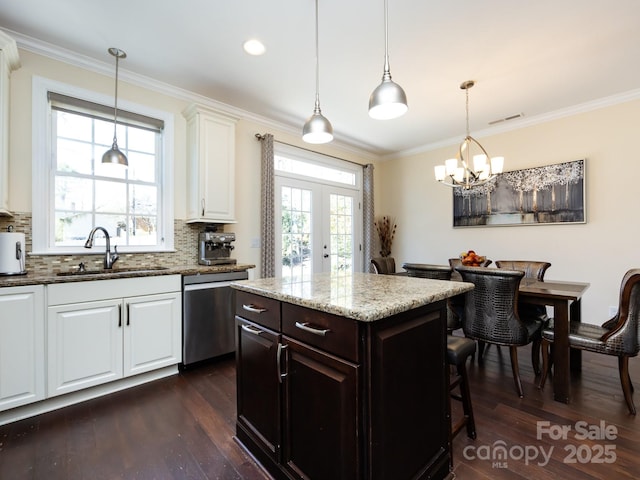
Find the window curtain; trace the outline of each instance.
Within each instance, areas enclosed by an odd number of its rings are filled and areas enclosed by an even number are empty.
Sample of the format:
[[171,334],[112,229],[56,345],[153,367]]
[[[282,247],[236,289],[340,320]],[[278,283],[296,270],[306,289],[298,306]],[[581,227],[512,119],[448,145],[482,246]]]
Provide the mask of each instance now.
[[261,257],[261,278],[275,277],[275,232],[274,203],[275,190],[274,183],[274,160],[273,135],[269,134],[260,135],[256,133],[256,137],[261,141],[261,235],[262,242]]
[[374,203],[373,178],[374,165],[368,164],[363,167],[363,259],[364,263],[362,272],[374,272],[371,263],[371,259],[373,256],[375,236]]

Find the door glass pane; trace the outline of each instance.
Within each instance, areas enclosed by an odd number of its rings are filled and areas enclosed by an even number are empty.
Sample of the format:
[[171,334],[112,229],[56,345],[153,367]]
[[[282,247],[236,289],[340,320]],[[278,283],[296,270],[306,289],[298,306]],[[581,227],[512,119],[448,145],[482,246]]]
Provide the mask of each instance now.
[[331,272],[349,274],[353,273],[353,255],[354,251],[353,246],[354,242],[353,231],[354,202],[352,197],[338,194],[330,194],[329,204],[330,246]]
[[311,246],[312,236],[311,227],[312,223],[311,200],[311,191],[293,187],[283,186],[281,190],[281,202],[282,208],[281,212],[282,236],[281,240],[282,248],[281,256],[282,260],[282,279],[298,282],[310,279],[312,271],[312,263]]

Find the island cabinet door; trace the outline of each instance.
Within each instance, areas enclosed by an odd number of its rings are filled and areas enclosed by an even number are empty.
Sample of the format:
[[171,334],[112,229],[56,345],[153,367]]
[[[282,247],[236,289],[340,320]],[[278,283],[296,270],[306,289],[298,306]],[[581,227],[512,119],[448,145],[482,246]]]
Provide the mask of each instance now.
[[284,366],[284,415],[282,463],[289,474],[295,478],[328,479],[354,479],[363,477],[360,468],[360,449],[358,443],[358,431],[359,405],[358,388],[359,366],[283,336],[286,362]]
[[369,459],[373,479],[423,479],[444,478],[448,473],[449,462],[448,439],[449,433],[448,376],[445,357],[446,339],[445,335],[446,315],[443,302],[401,314],[391,319],[374,323],[371,328],[370,353],[371,362],[370,421],[371,431]]
[[281,442],[281,380],[278,368],[278,359],[280,334],[236,316],[236,339],[237,385],[237,425],[273,460],[279,461]]

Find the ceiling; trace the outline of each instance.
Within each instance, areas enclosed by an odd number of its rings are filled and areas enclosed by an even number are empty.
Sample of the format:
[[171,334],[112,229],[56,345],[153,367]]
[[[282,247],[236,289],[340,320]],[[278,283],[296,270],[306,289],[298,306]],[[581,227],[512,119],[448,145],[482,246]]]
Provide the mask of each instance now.
[[[487,131],[490,122],[520,113],[529,119],[640,89],[640,3],[636,0],[539,0],[535,1],[491,0],[426,1],[422,0],[389,0],[389,52],[392,78],[406,90],[410,110],[401,118],[383,121],[367,117],[368,97],[381,80],[384,60],[384,0],[319,0],[320,99],[323,113],[333,124],[336,141],[375,155],[411,151],[465,136],[465,97],[459,85],[468,78],[477,81],[470,93],[470,132]],[[300,129],[313,110],[315,98],[315,5],[313,0],[185,0],[179,1],[133,0],[0,0],[0,28],[113,65],[106,48],[114,46],[125,50],[128,56],[121,63],[121,72],[142,75]],[[249,38],[258,38],[267,46],[265,55],[255,58],[243,52],[242,43]]]

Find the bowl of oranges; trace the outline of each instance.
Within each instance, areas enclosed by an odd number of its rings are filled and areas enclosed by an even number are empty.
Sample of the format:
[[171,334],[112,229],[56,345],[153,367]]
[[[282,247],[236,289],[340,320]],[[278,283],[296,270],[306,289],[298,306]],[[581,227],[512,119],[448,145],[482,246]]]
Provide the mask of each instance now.
[[483,265],[486,260],[486,256],[481,256],[477,254],[474,250],[470,250],[462,253],[460,255],[461,262],[463,266],[478,267]]

